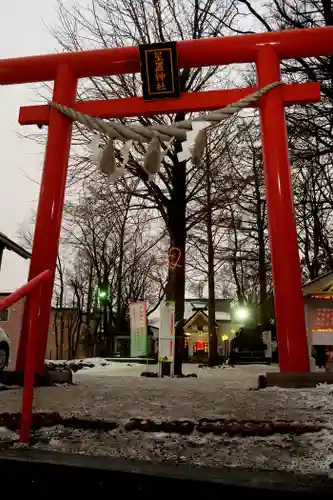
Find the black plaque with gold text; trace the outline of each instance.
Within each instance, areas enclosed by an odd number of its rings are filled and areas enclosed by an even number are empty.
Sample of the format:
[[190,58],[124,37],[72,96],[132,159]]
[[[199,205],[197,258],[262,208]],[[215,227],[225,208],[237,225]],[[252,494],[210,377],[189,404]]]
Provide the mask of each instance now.
[[180,98],[180,88],[178,75],[177,54],[176,42],[168,42],[166,43],[159,43],[139,46],[140,60],[143,91],[143,96],[144,100],[151,100],[171,98]]

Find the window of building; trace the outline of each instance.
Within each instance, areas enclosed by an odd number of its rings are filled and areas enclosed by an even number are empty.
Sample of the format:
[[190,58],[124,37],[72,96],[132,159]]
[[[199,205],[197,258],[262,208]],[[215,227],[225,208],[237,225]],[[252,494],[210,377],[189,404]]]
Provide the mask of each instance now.
[[9,310],[7,309],[5,310],[0,312],[0,322],[8,322]]

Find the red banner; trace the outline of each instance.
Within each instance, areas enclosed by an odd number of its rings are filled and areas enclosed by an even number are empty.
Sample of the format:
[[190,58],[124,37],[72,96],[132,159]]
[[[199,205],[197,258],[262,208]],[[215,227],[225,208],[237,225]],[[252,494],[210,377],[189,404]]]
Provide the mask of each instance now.
[[311,309],[311,326],[312,330],[333,330],[333,309],[323,307],[321,308]]

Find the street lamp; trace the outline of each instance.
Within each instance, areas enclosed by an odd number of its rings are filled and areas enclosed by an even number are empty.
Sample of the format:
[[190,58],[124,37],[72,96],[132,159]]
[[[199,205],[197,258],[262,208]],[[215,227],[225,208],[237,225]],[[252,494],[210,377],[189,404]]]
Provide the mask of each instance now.
[[241,321],[245,321],[249,316],[249,310],[246,308],[243,307],[241,308],[236,309],[235,314],[238,320],[239,319]]

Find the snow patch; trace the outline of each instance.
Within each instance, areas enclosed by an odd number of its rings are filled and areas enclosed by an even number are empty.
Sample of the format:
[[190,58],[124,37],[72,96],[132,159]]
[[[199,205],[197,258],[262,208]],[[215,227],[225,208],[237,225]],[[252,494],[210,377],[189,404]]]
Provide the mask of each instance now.
[[3,441],[12,441],[18,439],[18,434],[4,427],[0,427],[0,442]]

